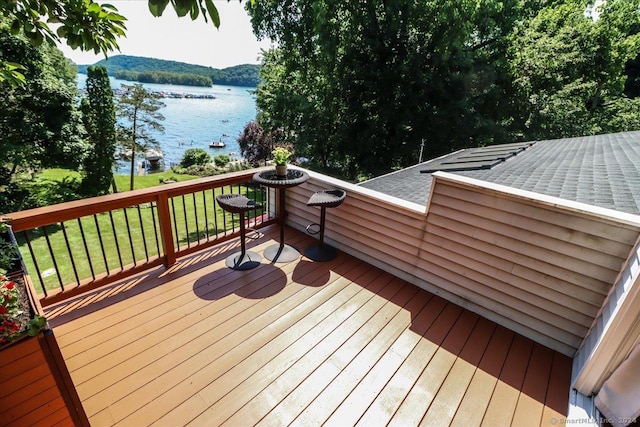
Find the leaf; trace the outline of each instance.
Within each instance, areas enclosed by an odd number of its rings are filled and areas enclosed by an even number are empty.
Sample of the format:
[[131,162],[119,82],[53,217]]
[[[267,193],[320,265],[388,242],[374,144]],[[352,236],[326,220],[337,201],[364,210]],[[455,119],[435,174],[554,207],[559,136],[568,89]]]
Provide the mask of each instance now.
[[220,19],[218,11],[212,0],[205,0],[206,7],[210,17],[211,17],[212,21],[212,22],[216,28],[219,28],[220,24]]
[[102,8],[99,4],[95,3],[92,2],[87,9],[88,11],[93,13],[97,13],[101,12]]
[[28,333],[30,336],[34,336],[38,334],[46,325],[47,321],[45,317],[38,315],[37,315],[32,319],[30,320]]
[[176,12],[179,17],[183,17],[185,16],[190,12],[191,8],[191,1],[189,0],[176,0],[173,4]]
[[148,5],[149,10],[153,16],[158,17],[162,16],[163,13],[165,9],[169,2],[169,0],[149,0]]
[[197,3],[193,3],[191,7],[190,16],[191,19],[194,20],[198,18],[199,12],[199,8]]

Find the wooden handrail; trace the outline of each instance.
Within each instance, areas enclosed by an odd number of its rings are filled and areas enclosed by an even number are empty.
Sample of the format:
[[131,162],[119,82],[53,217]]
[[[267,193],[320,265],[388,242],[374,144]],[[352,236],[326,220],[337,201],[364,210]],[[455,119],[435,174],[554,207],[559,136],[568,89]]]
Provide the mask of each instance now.
[[[119,247],[117,251],[120,268],[108,266],[104,257],[105,267],[109,270],[95,275],[91,266],[92,278],[79,278],[76,273],[76,286],[65,289],[59,274],[60,290],[43,291],[45,295],[39,300],[43,307],[97,288],[164,263],[165,267],[173,265],[178,257],[213,245],[234,237],[237,232],[225,232],[223,236],[209,239],[207,231],[207,239],[201,243],[199,238],[196,244],[187,244],[187,248],[174,246],[174,240],[178,238],[174,232],[179,234],[175,224],[173,198],[179,198],[191,194],[203,193],[221,188],[231,188],[252,182],[253,174],[262,169],[254,169],[132,191],[96,197],[16,212],[6,215],[1,221],[9,223],[15,233],[24,233],[28,240],[28,231],[42,227],[46,236],[46,227],[61,223],[65,241],[67,237],[63,223],[93,216],[98,227],[97,215],[108,213],[111,221],[114,237],[116,233],[111,212],[124,209],[125,219],[128,208],[137,207],[140,216],[140,205],[152,203],[156,207],[151,211],[157,213],[157,224],[159,233],[155,235],[157,245],[158,238],[162,243],[162,249],[158,248],[157,258],[147,256],[146,261],[136,264],[135,253],[132,265],[123,265]],[[54,268],[58,269],[48,237],[46,238]],[[72,253],[67,240],[67,250],[75,273],[75,266]],[[264,226],[272,223],[274,219],[262,220],[258,226]],[[42,286],[44,283],[34,259],[34,266]],[[128,219],[125,227],[130,234]],[[85,253],[88,258],[89,253],[85,243]],[[98,244],[102,249],[102,238]],[[130,249],[133,253],[133,242]]]
[[161,198],[168,198],[232,184],[240,184],[250,181],[254,173],[261,169],[254,169],[193,180],[174,183],[143,189],[124,192],[63,203],[11,213],[3,216],[3,220],[10,223],[14,232],[18,232],[69,220],[110,211],[140,204],[154,202],[158,203]]

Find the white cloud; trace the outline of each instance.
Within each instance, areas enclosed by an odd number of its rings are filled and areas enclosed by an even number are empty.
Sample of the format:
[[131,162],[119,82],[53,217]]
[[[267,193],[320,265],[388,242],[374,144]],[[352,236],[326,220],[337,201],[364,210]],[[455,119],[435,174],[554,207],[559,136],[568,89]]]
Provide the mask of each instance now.
[[[237,1],[215,1],[221,20],[220,28],[216,29],[211,22],[205,22],[201,15],[195,22],[188,17],[178,18],[172,7],[168,6],[161,18],[154,18],[149,11],[146,0],[139,1],[113,1],[108,2],[118,8],[119,12],[127,18],[127,38],[119,38],[120,52],[111,52],[109,56],[120,54],[149,57],[222,68],[246,63],[259,64],[260,49],[269,49],[271,44],[269,40],[258,41],[253,34],[248,14],[244,9],[244,4]],[[104,56],[72,49],[64,44],[59,46],[67,57],[79,64],[92,64],[104,58]]]

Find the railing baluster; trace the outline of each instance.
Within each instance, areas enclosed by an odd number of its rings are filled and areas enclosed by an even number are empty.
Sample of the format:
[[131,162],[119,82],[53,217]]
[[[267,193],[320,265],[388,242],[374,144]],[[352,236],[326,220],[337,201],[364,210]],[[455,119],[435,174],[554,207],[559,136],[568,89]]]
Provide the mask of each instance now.
[[[158,207],[158,205],[151,202],[151,213],[152,217],[153,227],[155,238],[157,252],[157,256],[160,257],[162,256],[162,252],[161,252],[159,244],[160,240],[158,234],[158,225],[156,221],[155,211]],[[169,239],[170,244],[171,243],[171,239]],[[169,227],[169,232],[170,230],[170,225]],[[166,247],[165,250],[166,252]]]
[[110,273],[110,267],[109,269],[106,253],[102,236],[97,215],[94,214],[93,216],[96,227],[97,234],[99,239],[100,246],[103,259],[105,266],[106,275],[108,276]]
[[186,239],[187,243],[187,248],[190,248],[190,239],[188,223],[187,215],[186,210],[186,201],[184,195],[182,195],[181,198],[182,202],[183,214],[185,226]]
[[77,270],[73,254],[71,250],[71,247],[69,243],[68,237],[64,223],[65,222],[60,222],[61,226],[65,243],[66,245],[70,260],[76,281],[77,285],[80,286],[80,281]]
[[61,275],[60,274],[59,269],[52,246],[50,240],[47,230],[47,229],[46,225],[43,229],[44,234],[45,238],[49,251],[54,267],[54,269],[58,278],[58,280],[61,290],[64,291],[64,286]]
[[140,226],[141,234],[143,242],[144,250],[147,263],[149,260],[149,255],[147,246],[147,242],[145,233],[141,209],[140,205],[136,205],[137,209]]
[[22,235],[23,235],[27,244],[36,272],[37,276],[42,288],[45,297],[49,296],[48,295],[46,288],[36,257],[28,235],[28,231],[22,231]]
[[86,255],[92,278],[95,281],[96,278],[91,257],[89,252],[87,243],[86,238],[82,224],[81,218],[77,218],[77,220],[78,224]]
[[124,267],[122,259],[120,247],[117,234],[115,227],[115,223],[113,217],[113,211],[109,211],[109,216],[113,233],[114,239],[115,244],[121,271],[124,270]]
[[[209,246],[219,239],[225,239],[238,230],[237,219],[220,209],[214,196],[227,193],[243,194],[256,200],[265,197],[264,191],[256,194],[255,185],[251,183],[251,174],[247,174],[196,181],[193,186],[181,184],[155,189],[139,190],[133,195],[119,194],[98,199],[88,198],[85,202],[53,207],[49,210],[26,211],[14,213],[17,219],[15,230],[24,235],[22,245],[26,245],[31,256],[27,261],[39,283],[43,307],[63,300],[70,295],[78,295],[77,289],[94,289],[102,284],[110,283],[163,262],[168,267],[175,263],[177,255],[184,255]],[[36,228],[42,228],[44,239],[33,240],[34,234],[29,233]],[[265,221],[256,219],[262,210],[255,209],[252,220],[254,225]],[[122,244],[129,244],[131,260],[124,254]],[[130,218],[127,210],[132,207],[137,210],[137,222],[135,216]],[[42,276],[49,274],[51,264],[57,279]],[[151,210],[149,219],[143,211],[147,204]],[[48,292],[56,286],[56,280],[61,292]],[[153,237],[158,258],[154,260],[154,256]],[[139,243],[143,245],[144,254],[138,247]],[[129,242],[120,242],[120,235]],[[123,209],[122,215],[118,214],[118,209]],[[148,230],[153,224],[153,234]],[[104,266],[98,259],[101,255]],[[183,206],[176,206],[180,200]],[[51,259],[46,258],[47,250]],[[180,223],[184,221],[184,231]],[[203,212],[199,211],[201,203]]]
[[192,193],[193,207],[194,214],[195,220],[197,242],[197,244],[199,244],[201,239],[200,236],[200,232],[199,225],[197,208],[196,197],[196,193]]
[[131,229],[128,217],[127,208],[123,208],[123,209],[127,232],[130,245],[133,263],[134,266],[138,265],[137,264],[133,241],[132,236]]
[[217,211],[218,213],[217,201],[215,195],[215,189],[212,189],[212,197],[213,203],[212,201],[213,208],[214,220],[215,234],[215,238],[217,239],[219,235],[218,228],[218,218]]
[[[205,226],[206,240],[209,241],[210,237],[209,233],[209,229],[208,210],[208,205],[206,199],[206,193],[203,189],[202,194],[204,211],[205,221]],[[214,214],[215,216],[215,212],[214,210]]]
[[175,234],[176,250],[180,251],[179,236],[177,225],[177,219],[176,215],[175,210],[174,198],[171,198],[171,206],[173,217],[173,223]]
[[[221,209],[222,214],[223,230],[225,234],[227,231],[227,224],[226,226],[227,220],[227,215],[226,211],[222,210]],[[224,189],[224,187],[222,187],[221,190],[221,194],[225,194]]]

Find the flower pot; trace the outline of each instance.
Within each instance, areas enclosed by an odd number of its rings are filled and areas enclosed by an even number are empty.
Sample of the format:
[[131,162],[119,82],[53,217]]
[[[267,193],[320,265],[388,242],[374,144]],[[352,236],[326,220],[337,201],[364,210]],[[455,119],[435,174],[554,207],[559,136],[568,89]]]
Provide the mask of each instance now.
[[276,175],[279,176],[286,176],[287,172],[287,164],[283,164],[285,165],[277,165],[275,166],[276,170]]

